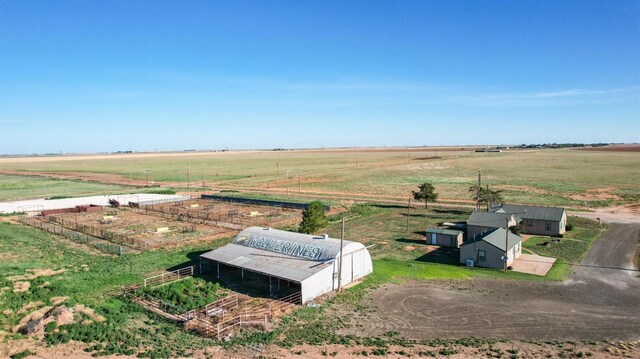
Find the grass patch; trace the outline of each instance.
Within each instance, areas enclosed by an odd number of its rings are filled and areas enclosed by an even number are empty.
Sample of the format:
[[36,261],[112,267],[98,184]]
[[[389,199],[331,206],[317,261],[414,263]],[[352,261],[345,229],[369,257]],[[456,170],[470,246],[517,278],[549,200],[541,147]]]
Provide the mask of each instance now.
[[171,195],[175,195],[176,193],[177,192],[173,189],[165,188],[156,188],[158,189],[153,189],[145,190],[144,193],[155,194]]
[[[71,324],[49,329],[44,339],[50,346],[75,340],[90,345],[89,350],[97,355],[118,354],[132,355],[146,349],[146,355],[154,357],[173,357],[186,356],[194,350],[215,344],[215,342],[178,329],[174,323],[170,323],[146,311],[139,306],[124,299],[108,297],[103,294],[121,286],[140,282],[147,273],[190,265],[199,254],[229,242],[224,240],[211,244],[191,246],[172,251],[162,250],[137,254],[129,254],[119,257],[104,255],[66,240],[26,226],[0,222],[0,272],[4,273],[0,280],[0,287],[11,287],[13,283],[5,277],[26,274],[28,269],[66,269],[64,273],[49,277],[40,277],[29,280],[31,286],[27,292],[19,293],[4,291],[0,296],[0,311],[11,310],[13,314],[0,318],[0,326],[15,326],[25,314],[15,314],[28,303],[40,301],[46,304],[54,297],[69,296],[64,305],[71,306],[82,304],[91,308],[107,319],[103,322],[95,322],[91,325]],[[17,337],[11,340],[22,340]]]
[[170,304],[178,309],[181,313],[200,308],[221,298],[227,294],[226,290],[220,287],[219,283],[212,283],[199,278],[188,277],[182,280],[153,288],[149,287],[144,289],[144,293]]
[[56,199],[93,195],[103,195],[109,193],[124,193],[132,190],[133,187],[103,184],[83,181],[78,181],[38,177],[4,175],[0,175],[0,201],[41,198]]

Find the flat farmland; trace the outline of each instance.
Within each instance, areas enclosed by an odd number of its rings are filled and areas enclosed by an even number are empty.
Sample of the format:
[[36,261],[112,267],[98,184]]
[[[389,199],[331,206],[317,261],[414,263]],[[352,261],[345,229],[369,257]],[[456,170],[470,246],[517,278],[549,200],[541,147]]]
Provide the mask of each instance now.
[[507,201],[532,204],[580,207],[587,203],[592,207],[631,203],[640,200],[640,154],[636,152],[618,151],[578,151],[569,149],[551,150],[522,150],[497,153],[476,153],[468,148],[420,148],[416,149],[363,149],[300,151],[247,151],[79,156],[43,158],[0,158],[0,172],[16,174],[28,174],[116,183],[123,185],[142,185],[149,183],[194,190],[204,187],[208,190],[241,190],[278,194],[284,194],[288,187],[291,194],[346,196],[350,195],[367,196],[383,199],[406,199],[419,183],[430,181],[434,183],[442,201],[456,203],[470,203],[468,188],[476,182],[478,169],[482,170],[484,183],[502,190]]
[[65,196],[79,196],[100,195],[110,193],[121,193],[133,190],[133,187],[118,185],[111,185],[104,183],[100,183],[52,178],[45,178],[4,175],[0,175],[0,201],[56,197]]

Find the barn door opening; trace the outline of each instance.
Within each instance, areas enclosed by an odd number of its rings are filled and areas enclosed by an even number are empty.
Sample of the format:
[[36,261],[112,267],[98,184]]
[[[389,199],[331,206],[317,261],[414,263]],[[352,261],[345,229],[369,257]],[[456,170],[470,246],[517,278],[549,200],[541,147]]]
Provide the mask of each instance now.
[[437,235],[434,233],[432,233],[431,239],[431,243],[432,245],[436,245],[437,243]]

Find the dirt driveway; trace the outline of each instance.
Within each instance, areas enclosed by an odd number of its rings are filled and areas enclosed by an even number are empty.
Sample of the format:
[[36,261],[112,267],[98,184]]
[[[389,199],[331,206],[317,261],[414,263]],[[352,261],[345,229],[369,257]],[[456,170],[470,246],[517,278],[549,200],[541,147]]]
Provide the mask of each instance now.
[[590,340],[607,339],[640,340],[640,273],[635,269],[631,261],[633,250],[640,234],[640,224],[612,224],[608,230],[596,241],[582,264],[575,267],[570,279],[563,282],[518,282],[510,280],[476,279],[468,281],[430,282],[426,284],[386,285],[368,295],[374,306],[373,312],[355,320],[365,324],[357,330],[379,335],[391,331],[397,331],[407,337],[418,339],[476,337],[515,339],[561,339]]

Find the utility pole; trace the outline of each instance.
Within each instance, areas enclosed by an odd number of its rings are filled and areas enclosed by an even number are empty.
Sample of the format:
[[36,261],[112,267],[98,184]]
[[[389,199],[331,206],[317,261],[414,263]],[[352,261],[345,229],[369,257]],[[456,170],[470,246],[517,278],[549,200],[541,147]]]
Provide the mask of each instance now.
[[301,179],[300,168],[298,165],[298,193],[301,193]]
[[[511,213],[507,216],[506,220],[506,224],[505,231],[506,229],[505,240],[505,248],[503,262],[504,260],[504,265],[503,270],[506,272],[508,268],[507,261],[508,263],[508,238],[510,230],[509,229],[509,223],[511,218],[516,214],[526,214],[526,210],[522,211],[524,212],[512,213]],[[514,261],[515,259],[515,254],[514,256]],[[516,224],[517,226],[517,222],[516,220]]]
[[481,180],[481,171],[482,170],[478,169],[478,180],[476,197],[477,197],[476,207],[476,211],[479,211],[480,205],[480,198]]
[[289,170],[287,170],[286,173],[286,196],[289,197]]
[[204,164],[201,164],[201,171],[202,187],[202,193],[204,193],[205,184],[204,177]]
[[277,160],[276,164],[277,172],[277,176],[279,176],[279,163]]
[[406,229],[406,231],[404,232],[408,233],[409,229],[409,223],[410,213],[411,199],[410,197],[408,201],[407,212]]
[[490,199],[489,190],[489,186],[487,183],[486,187],[486,191],[485,195],[487,196],[486,201],[486,209],[488,213],[489,211],[489,204],[491,197]]
[[145,170],[146,176],[146,186],[149,187],[149,170]]
[[506,220],[505,235],[505,249],[503,261],[504,262],[503,271],[505,272],[507,271],[508,253],[508,244],[509,224],[509,220],[511,216],[507,216]]
[[190,171],[189,165],[186,170],[187,176],[187,180],[188,192],[190,192],[190,176],[189,169]]
[[345,219],[343,216],[342,221],[341,231],[340,244],[340,255],[339,259],[338,276],[338,292],[342,291],[341,290],[341,276],[342,272],[343,248],[343,244],[345,229]]

